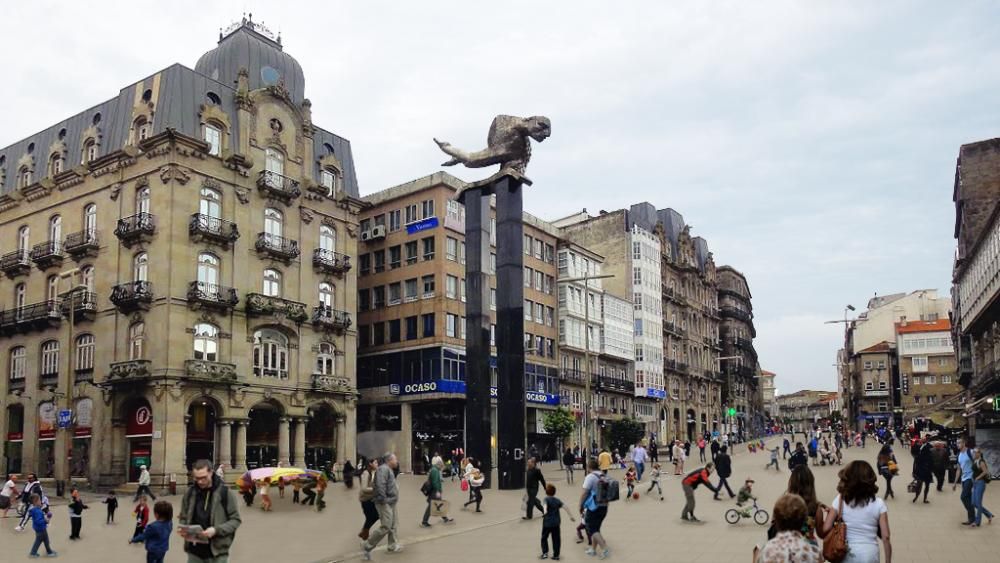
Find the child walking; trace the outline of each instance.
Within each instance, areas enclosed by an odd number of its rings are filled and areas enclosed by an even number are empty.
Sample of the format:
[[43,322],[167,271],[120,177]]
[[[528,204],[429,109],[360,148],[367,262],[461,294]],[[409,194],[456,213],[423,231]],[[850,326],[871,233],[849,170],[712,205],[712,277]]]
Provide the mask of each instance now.
[[277,484],[279,492],[279,499],[283,499],[284,497],[285,490],[286,484],[284,478],[279,478]]
[[83,503],[79,495],[79,491],[75,488],[71,490],[71,501],[69,505],[71,528],[70,540],[79,540],[82,526],[82,512],[89,507]]
[[634,466],[630,466],[626,472],[625,477],[625,482],[627,487],[627,491],[626,502],[633,500],[633,496],[635,485],[636,475],[636,471]]
[[541,542],[542,553],[540,559],[548,559],[548,538],[552,537],[553,560],[560,560],[561,539],[560,526],[561,523],[559,509],[565,510],[571,521],[575,521],[571,513],[561,500],[555,497],[556,491],[556,487],[550,483],[545,486],[546,496],[544,500],[545,512],[543,519]]
[[302,483],[298,479],[293,482],[293,494],[292,501],[295,505],[300,503],[300,492],[302,488]]
[[774,448],[770,450],[770,462],[765,466],[765,470],[769,469],[773,465],[776,471],[780,472],[780,468],[778,464],[778,459],[779,449],[776,445]]
[[648,494],[653,491],[654,486],[658,491],[661,501],[665,500],[664,499],[660,483],[661,473],[661,467],[659,463],[655,463],[651,472],[650,473],[651,482],[646,494]]
[[29,557],[38,558],[38,549],[43,543],[46,550],[47,557],[54,557],[58,554],[51,549],[47,528],[51,516],[43,510],[41,499],[37,494],[31,494],[30,499],[31,507],[27,513],[32,522],[32,526],[36,536]]
[[172,529],[173,506],[167,501],[162,500],[155,503],[153,509],[155,518],[154,522],[145,527],[144,531],[132,539],[128,543],[144,542],[147,553],[147,563],[163,563],[165,555],[169,548],[169,541]]
[[147,503],[147,497],[143,495],[139,497],[139,501],[134,510],[134,514],[136,518],[136,525],[130,544],[134,541],[143,541],[135,538],[140,538],[149,520],[149,511]]
[[106,504],[107,509],[106,524],[114,524],[114,515],[118,506],[118,502],[114,490],[110,490],[102,503]]
[[272,503],[269,494],[270,487],[271,483],[271,479],[268,477],[263,480],[263,481],[259,489],[261,498],[261,506],[262,510],[267,511],[271,511]]

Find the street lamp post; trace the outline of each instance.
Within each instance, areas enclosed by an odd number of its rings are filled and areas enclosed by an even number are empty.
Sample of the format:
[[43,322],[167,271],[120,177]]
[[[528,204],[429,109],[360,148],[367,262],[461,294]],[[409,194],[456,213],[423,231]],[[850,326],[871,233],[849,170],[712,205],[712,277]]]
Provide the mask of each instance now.
[[556,283],[565,284],[583,282],[585,287],[584,296],[584,315],[585,319],[584,338],[585,380],[583,438],[584,444],[591,456],[593,455],[590,438],[591,410],[591,360],[589,330],[589,282],[593,280],[606,279],[616,277],[612,274],[594,275],[586,274],[581,277],[558,279]]
[[57,409],[57,423],[54,458],[57,495],[61,497],[64,493],[66,483],[69,477],[68,454],[70,442],[69,428],[58,424],[58,413],[69,409],[72,393],[73,379],[74,338],[75,306],[74,297],[79,289],[87,290],[87,286],[81,284],[73,285],[73,278],[81,273],[78,267],[59,273],[59,278],[69,280],[70,287],[64,295],[68,298],[69,319],[68,330],[67,357],[65,375],[60,374],[58,380],[55,394],[58,399],[59,405]]

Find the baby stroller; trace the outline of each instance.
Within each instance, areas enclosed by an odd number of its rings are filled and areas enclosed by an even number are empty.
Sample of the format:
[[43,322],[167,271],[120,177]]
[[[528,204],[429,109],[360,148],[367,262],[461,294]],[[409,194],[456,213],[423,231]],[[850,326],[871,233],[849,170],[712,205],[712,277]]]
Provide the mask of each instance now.
[[820,450],[820,464],[823,466],[828,465],[833,465],[839,463],[827,447]]

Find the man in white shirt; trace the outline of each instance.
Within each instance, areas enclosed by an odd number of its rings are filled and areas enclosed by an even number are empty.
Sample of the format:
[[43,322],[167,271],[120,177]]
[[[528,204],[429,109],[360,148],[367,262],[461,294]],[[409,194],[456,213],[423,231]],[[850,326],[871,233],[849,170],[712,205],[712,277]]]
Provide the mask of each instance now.
[[10,474],[0,493],[0,507],[3,511],[3,518],[6,518],[8,511],[13,503],[13,499],[17,493],[15,474]]
[[647,452],[640,442],[635,445],[633,453],[633,461],[635,465],[637,473],[637,481],[641,481],[645,468],[645,464],[647,460]]

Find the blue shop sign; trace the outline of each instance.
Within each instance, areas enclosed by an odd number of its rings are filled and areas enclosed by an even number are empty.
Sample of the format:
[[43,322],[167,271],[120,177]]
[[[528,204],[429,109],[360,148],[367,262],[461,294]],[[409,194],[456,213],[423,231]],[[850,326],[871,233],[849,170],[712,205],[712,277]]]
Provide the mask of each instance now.
[[417,221],[406,225],[407,233],[411,235],[424,231],[436,228],[440,224],[436,216]]
[[[561,400],[559,395],[549,394],[540,392],[526,391],[525,396],[526,402],[531,403],[544,404],[552,406],[558,406]],[[493,400],[498,398],[498,387],[490,387],[490,395]]]
[[390,394],[399,395],[409,395],[431,393],[459,393],[464,394],[466,391],[466,385],[465,381],[439,379],[434,381],[396,385],[390,385]]
[[665,390],[652,389],[648,388],[647,391],[647,397],[651,397],[655,398],[664,399],[666,398],[666,394]]

